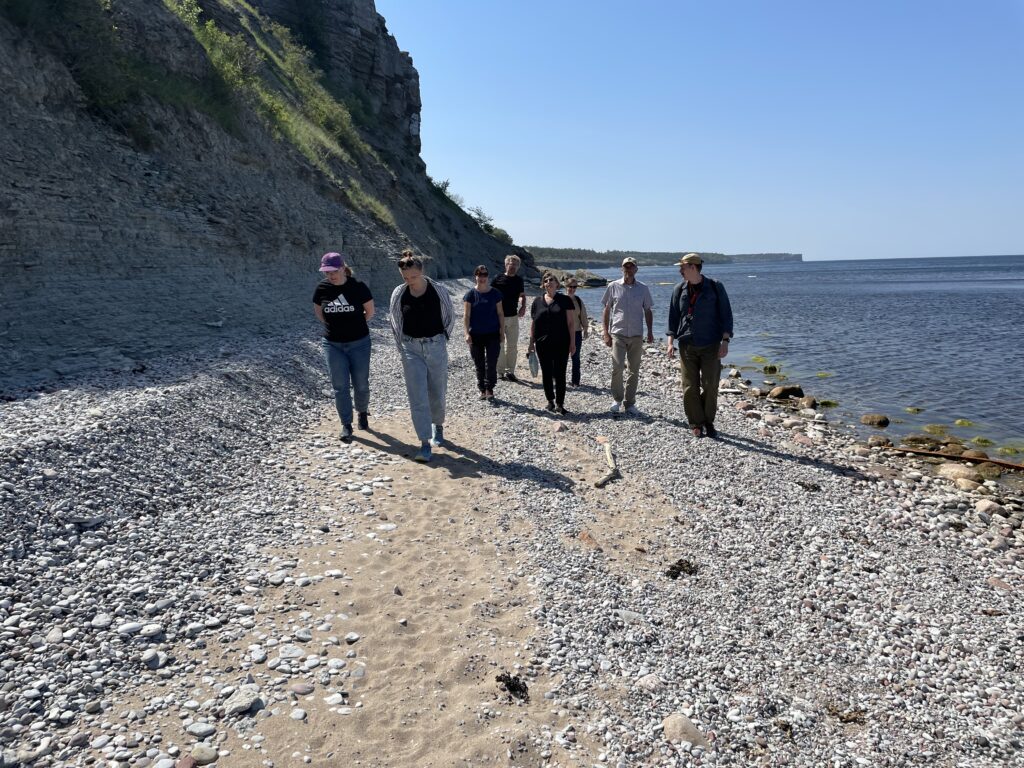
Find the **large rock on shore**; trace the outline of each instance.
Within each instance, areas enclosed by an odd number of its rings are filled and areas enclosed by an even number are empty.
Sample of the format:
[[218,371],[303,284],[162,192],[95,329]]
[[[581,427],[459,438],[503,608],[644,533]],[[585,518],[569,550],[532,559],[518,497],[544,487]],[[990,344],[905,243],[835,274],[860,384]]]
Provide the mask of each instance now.
[[663,735],[666,740],[673,743],[684,741],[707,748],[709,744],[705,736],[689,718],[680,713],[675,713],[665,718],[662,724],[663,728]]
[[957,462],[946,462],[938,466],[936,471],[938,476],[953,480],[963,479],[978,483],[982,483],[982,477],[974,468]]
[[801,398],[805,395],[801,386],[796,384],[790,384],[777,386],[770,390],[769,397],[775,399]]

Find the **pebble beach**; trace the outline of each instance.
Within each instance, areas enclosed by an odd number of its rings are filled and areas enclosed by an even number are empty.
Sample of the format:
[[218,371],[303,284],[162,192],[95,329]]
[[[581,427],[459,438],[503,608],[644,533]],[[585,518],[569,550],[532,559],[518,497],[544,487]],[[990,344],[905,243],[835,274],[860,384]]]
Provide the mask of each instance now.
[[[371,429],[343,445],[314,330],[166,361],[143,372],[102,375],[79,387],[0,404],[0,768],[11,766],[440,766],[1024,766],[1024,498],[1005,478],[938,467],[927,458],[866,444],[830,424],[827,413],[789,407],[727,386],[719,401],[719,439],[694,440],[685,428],[676,365],[665,359],[661,340],[647,349],[640,380],[640,417],[610,415],[608,353],[595,336],[584,343],[583,385],[566,396],[567,417],[554,417],[520,353],[520,383],[499,381],[494,404],[478,401],[467,345],[452,339],[445,445],[428,465],[416,465],[400,362],[382,317],[372,322]],[[619,473],[600,488],[610,448]]]

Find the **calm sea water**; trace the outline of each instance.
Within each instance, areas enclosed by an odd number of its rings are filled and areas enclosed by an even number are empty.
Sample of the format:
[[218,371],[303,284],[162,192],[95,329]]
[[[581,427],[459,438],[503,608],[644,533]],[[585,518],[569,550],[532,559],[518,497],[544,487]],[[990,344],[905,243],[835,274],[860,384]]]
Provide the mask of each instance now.
[[[1002,256],[760,264],[705,265],[705,274],[723,282],[733,305],[736,337],[726,364],[751,367],[746,375],[757,384],[766,378],[752,358],[758,355],[779,366],[790,383],[800,383],[808,393],[840,403],[829,415],[840,422],[855,423],[864,412],[882,412],[895,421],[887,432],[908,433],[934,423],[967,440],[980,435],[1003,445],[1024,446],[1024,256]],[[655,303],[655,334],[662,342],[668,302],[679,275],[677,267],[642,267],[637,278],[649,284]],[[598,315],[603,288],[579,292],[593,315]],[[598,272],[612,278],[622,275],[618,268]],[[974,426],[954,427],[957,419],[968,419]],[[907,413],[906,408],[923,408],[919,414]]]

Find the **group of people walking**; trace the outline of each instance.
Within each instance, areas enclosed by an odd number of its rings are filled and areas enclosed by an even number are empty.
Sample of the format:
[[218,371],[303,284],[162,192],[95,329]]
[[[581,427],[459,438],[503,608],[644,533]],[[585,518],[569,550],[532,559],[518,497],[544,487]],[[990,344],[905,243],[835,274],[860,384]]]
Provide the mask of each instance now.
[[[420,446],[414,460],[430,462],[433,449],[444,444],[448,367],[447,343],[455,326],[455,311],[449,292],[424,274],[422,260],[407,249],[397,263],[402,280],[389,297],[390,323],[401,358],[412,421]],[[721,364],[734,330],[729,298],[720,282],[702,276],[702,257],[691,252],[678,262],[683,280],[672,293],[666,331],[670,359],[679,347],[684,409],[694,438],[718,436],[714,424]],[[332,252],[322,256],[320,270],[325,275],[314,291],[314,312],[324,327],[323,347],[345,443],[353,439],[353,415],[358,429],[368,430],[370,338],[368,323],[375,313],[371,290],[354,277],[342,254]],[[463,295],[463,333],[474,363],[480,400],[493,401],[498,379],[515,382],[520,320],[525,315],[527,301],[519,256],[509,254],[504,261],[505,271],[491,280],[489,269],[481,264],[474,272],[474,286]],[[581,385],[580,349],[591,324],[575,278],[567,278],[564,295],[558,275],[546,271],[541,280],[542,293],[530,305],[528,354],[537,360],[549,411],[564,416],[567,385]],[[602,339],[611,350],[611,412],[638,415],[636,400],[644,342],[653,343],[653,303],[648,286],[637,280],[638,262],[629,256],[622,261],[622,278],[609,283],[602,299]]]

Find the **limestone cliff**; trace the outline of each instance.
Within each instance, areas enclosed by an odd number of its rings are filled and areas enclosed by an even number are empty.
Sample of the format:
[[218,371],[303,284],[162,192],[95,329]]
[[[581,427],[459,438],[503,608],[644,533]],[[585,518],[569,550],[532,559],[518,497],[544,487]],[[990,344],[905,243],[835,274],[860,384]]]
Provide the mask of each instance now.
[[371,0],[53,0],[0,0],[0,392],[25,384],[72,379],[79,372],[101,368],[130,369],[157,355],[217,342],[227,345],[236,334],[271,334],[308,320],[318,257],[325,250],[343,249],[382,305],[398,277],[392,261],[406,245],[433,259],[430,273],[441,278],[468,274],[477,262],[497,263],[512,248],[490,237],[430,182],[419,154],[420,84],[409,54],[401,52]]

